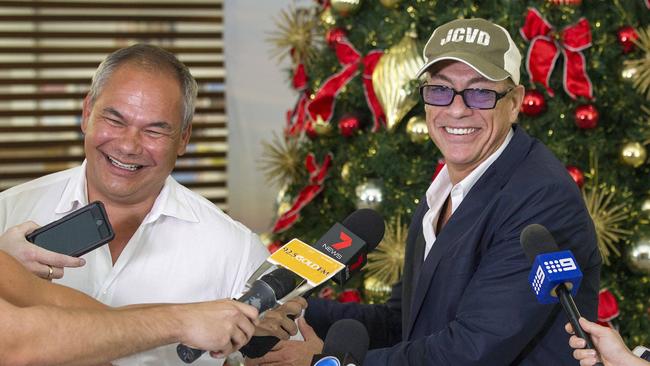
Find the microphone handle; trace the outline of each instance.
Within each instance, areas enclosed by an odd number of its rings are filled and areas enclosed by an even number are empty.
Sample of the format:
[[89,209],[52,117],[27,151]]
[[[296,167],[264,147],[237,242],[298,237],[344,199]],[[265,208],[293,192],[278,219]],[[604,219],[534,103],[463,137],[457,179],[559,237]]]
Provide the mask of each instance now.
[[[248,291],[240,297],[236,301],[250,305],[258,309],[259,313],[263,312],[274,307],[277,301],[275,292],[271,286],[262,280],[255,280]],[[180,343],[177,347],[177,354],[182,361],[189,364],[198,359],[202,354],[206,352],[205,350],[196,349]]]
[[[577,336],[585,340],[586,344],[585,349],[595,349],[590,336],[582,328],[579,323],[580,314],[571,295],[569,290],[566,287],[564,282],[556,287],[556,291],[558,295],[561,304]],[[603,366],[603,363],[597,362],[594,366]]]

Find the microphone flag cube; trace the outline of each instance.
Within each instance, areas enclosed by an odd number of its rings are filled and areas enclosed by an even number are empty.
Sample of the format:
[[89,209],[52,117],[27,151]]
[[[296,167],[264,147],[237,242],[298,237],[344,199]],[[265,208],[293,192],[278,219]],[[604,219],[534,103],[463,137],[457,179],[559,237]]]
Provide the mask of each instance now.
[[559,302],[558,296],[556,292],[557,285],[564,284],[571,293],[572,296],[576,296],[582,277],[583,276],[571,251],[561,251],[541,254],[536,257],[529,275],[529,282],[539,302],[543,304],[549,304]]

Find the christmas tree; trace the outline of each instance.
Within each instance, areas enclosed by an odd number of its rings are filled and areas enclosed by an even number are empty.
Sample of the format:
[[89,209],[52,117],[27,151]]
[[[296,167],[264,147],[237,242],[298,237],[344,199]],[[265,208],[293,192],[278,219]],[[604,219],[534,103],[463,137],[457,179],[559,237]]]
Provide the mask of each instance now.
[[[544,142],[565,165],[580,188],[597,230],[599,247],[604,260],[599,307],[599,321],[617,326],[629,345],[650,344],[650,167],[645,146],[650,142],[650,2],[639,0],[538,0],[534,1],[332,0],[284,10],[277,19],[278,28],[269,36],[279,57],[289,56],[293,62],[287,76],[298,97],[287,113],[284,135],[267,142],[264,167],[269,177],[282,188],[278,198],[278,217],[269,240],[272,247],[296,237],[313,242],[332,225],[360,206],[374,208],[386,218],[387,230],[382,244],[372,253],[361,277],[345,285],[345,289],[358,288],[362,301],[381,301],[401,274],[406,229],[413,212],[441,163],[440,154],[428,136],[415,73],[423,63],[421,50],[434,27],[456,18],[483,17],[505,27],[514,37],[526,63],[521,80],[527,91],[518,122],[529,134]],[[320,296],[338,296],[340,300],[357,300],[356,292],[339,288],[325,290]]]

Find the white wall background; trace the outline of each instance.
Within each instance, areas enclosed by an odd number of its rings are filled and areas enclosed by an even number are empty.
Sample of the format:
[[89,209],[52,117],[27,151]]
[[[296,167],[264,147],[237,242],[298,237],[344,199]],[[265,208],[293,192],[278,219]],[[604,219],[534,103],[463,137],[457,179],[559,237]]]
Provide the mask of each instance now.
[[226,90],[229,137],[229,152],[228,163],[229,215],[258,233],[269,231],[273,223],[275,199],[277,195],[278,187],[269,186],[260,170],[259,160],[262,155],[261,141],[271,141],[273,130],[280,134],[283,128],[286,109],[293,106],[297,94],[291,90],[285,69],[290,66],[287,59],[281,65],[269,55],[273,46],[266,41],[270,32],[275,30],[275,22],[280,11],[287,8],[293,2],[288,0],[259,1],[249,0],[225,0],[224,6],[225,40]]

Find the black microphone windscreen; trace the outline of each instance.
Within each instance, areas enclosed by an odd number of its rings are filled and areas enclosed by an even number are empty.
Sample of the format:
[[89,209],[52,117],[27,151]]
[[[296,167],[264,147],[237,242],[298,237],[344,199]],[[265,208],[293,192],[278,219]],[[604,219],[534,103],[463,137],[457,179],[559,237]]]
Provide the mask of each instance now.
[[374,210],[365,208],[357,210],[350,214],[341,224],[360,238],[365,242],[368,248],[368,252],[372,251],[379,243],[383,239],[385,228],[384,220],[382,216]]
[[539,254],[552,252],[560,250],[558,246],[550,232],[543,226],[539,224],[531,224],[524,228],[520,236],[520,241],[524,251],[531,264]]
[[352,319],[341,319],[332,324],[326,335],[323,348],[323,354],[337,356],[341,361],[346,353],[351,355],[357,361],[362,364],[369,347],[369,337],[366,327],[359,321]]
[[284,297],[288,294],[295,288],[296,282],[296,276],[290,271],[284,268],[279,268],[275,270],[266,274],[259,279],[266,283],[272,288],[276,299],[280,299]]

